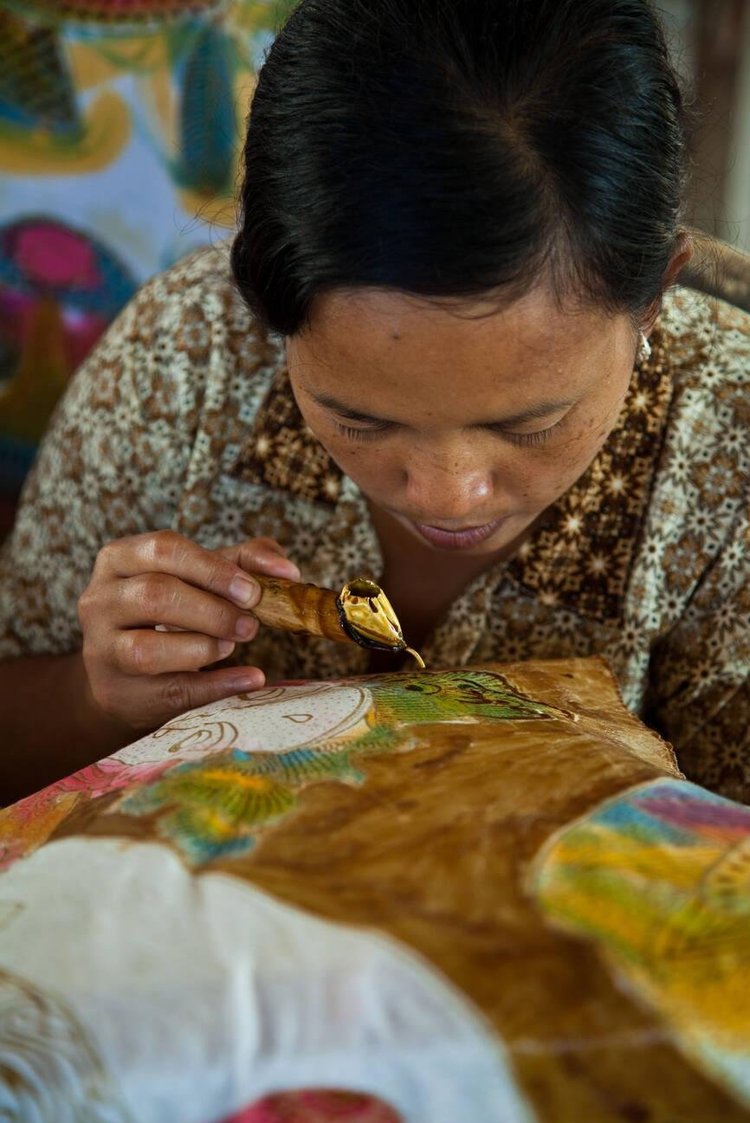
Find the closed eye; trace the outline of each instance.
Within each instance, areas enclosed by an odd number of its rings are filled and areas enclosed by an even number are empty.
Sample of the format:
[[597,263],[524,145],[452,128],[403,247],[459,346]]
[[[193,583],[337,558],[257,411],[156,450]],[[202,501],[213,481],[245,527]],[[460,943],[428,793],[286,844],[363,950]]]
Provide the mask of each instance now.
[[[566,419],[566,415],[553,424],[544,429],[526,433],[509,430],[501,425],[484,425],[476,427],[492,433],[517,446],[524,447],[531,447],[543,445],[556,430],[562,426]],[[338,431],[349,440],[366,440],[395,431],[399,427],[395,422],[385,421],[373,421],[364,426],[356,427],[336,420],[335,424]]]
[[335,424],[338,431],[347,438],[353,440],[365,440],[370,439],[387,432],[393,431],[396,427],[394,423],[385,421],[381,422],[374,422],[364,427],[356,427],[336,421]]
[[566,415],[550,426],[544,429],[526,433],[514,432],[499,426],[489,426],[490,430],[513,444],[523,447],[539,446],[545,443],[555,431],[561,427],[566,419]]

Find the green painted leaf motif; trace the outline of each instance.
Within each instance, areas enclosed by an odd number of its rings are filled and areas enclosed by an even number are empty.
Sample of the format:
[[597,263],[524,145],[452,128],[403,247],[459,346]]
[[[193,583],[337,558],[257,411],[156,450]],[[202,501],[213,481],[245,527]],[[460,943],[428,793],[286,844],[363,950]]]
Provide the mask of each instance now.
[[[271,777],[278,782],[298,788],[314,782],[329,780],[358,783],[363,779],[362,774],[350,762],[349,742],[346,747],[337,751],[326,745],[317,746],[313,749],[298,749],[280,753],[235,753],[235,757],[246,759],[257,775]],[[361,748],[361,742],[357,742],[357,748]]]
[[280,753],[247,753],[228,749],[198,762],[177,765],[158,779],[123,798],[115,810],[124,814],[155,817],[157,832],[176,845],[192,864],[202,864],[218,858],[247,851],[253,846],[258,830],[291,810],[296,802],[296,792],[310,784],[329,781],[357,784],[362,782],[363,774],[352,766],[347,750],[336,753],[306,749]]
[[502,675],[496,672],[467,670],[456,672],[441,671],[393,676],[369,684],[374,694],[378,722],[382,724],[407,723],[455,722],[468,718],[482,720],[535,720],[553,718],[570,718],[566,712],[524,695]]
[[232,752],[218,754],[203,762],[178,766],[151,784],[124,799],[117,810],[134,815],[156,815],[158,832],[174,842],[193,863],[202,863],[227,854],[249,849],[253,845],[255,832],[259,826],[281,815],[295,804],[293,791],[272,777],[259,774],[249,761],[239,760]]

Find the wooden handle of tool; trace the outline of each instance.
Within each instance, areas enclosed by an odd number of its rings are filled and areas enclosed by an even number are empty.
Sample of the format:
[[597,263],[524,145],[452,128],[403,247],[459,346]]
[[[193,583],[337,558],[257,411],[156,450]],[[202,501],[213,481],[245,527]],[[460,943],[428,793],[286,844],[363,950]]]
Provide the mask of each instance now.
[[253,578],[258,582],[262,590],[261,600],[251,611],[263,625],[287,631],[324,637],[337,642],[348,643],[353,642],[342,627],[337,604],[339,596],[336,592],[310,584],[303,584],[282,578],[253,574]]

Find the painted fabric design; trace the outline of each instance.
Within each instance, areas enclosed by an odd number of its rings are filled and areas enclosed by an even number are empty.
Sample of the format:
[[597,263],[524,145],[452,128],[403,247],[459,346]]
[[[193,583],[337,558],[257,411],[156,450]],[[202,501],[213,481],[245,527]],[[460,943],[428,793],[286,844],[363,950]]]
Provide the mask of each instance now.
[[[429,666],[446,667],[486,662],[604,655],[614,669],[627,704],[674,744],[689,777],[738,800],[750,794],[747,732],[750,728],[750,523],[750,395],[750,317],[680,289],[666,297],[651,359],[634,372],[632,389],[616,431],[586,475],[551,512],[551,520],[512,561],[481,574],[456,600],[424,647]],[[81,646],[76,606],[100,548],[113,537],[170,527],[213,549],[261,534],[278,538],[311,581],[337,589],[356,572],[380,578],[383,564],[366,503],[350,479],[341,476],[305,430],[287,394],[282,342],[259,331],[229,281],[225,249],[204,251],[148,284],[80,372],[48,436],[26,492],[14,534],[0,558],[0,656],[69,652]],[[329,678],[367,673],[365,651],[266,632],[248,650],[272,680]]]
[[[158,832],[175,841],[188,861],[202,863],[251,848],[264,825],[276,821],[296,805],[296,792],[312,783],[331,781],[358,784],[365,780],[366,754],[404,750],[414,744],[420,726],[429,723],[528,720],[573,717],[524,697],[501,675],[476,670],[461,674],[438,672],[368,680],[366,687],[287,687],[247,696],[228,708],[222,703],[223,729],[213,744],[208,763],[186,763],[165,773],[118,803],[117,810],[125,814],[146,815],[158,821]],[[166,736],[183,733],[186,725],[179,721],[164,728]],[[201,713],[189,718],[204,730],[211,714]],[[128,751],[131,759],[141,759],[138,744]],[[283,747],[287,734],[292,745]],[[181,739],[177,752],[186,745]]]
[[0,379],[5,380],[0,400],[0,488],[11,493],[20,485],[53,408],[73,372],[108,325],[143,281],[215,236],[216,228],[232,227],[241,135],[257,66],[274,33],[293,6],[291,0],[1,0],[0,5],[0,175],[4,184],[0,209]]
[[297,1093],[283,1093],[270,1096],[222,1123],[403,1123],[396,1112],[377,1098],[361,1094],[326,1090],[310,1090]]
[[0,815],[0,865],[8,865],[46,840],[80,801],[128,791],[109,807],[119,814],[148,817],[159,836],[172,840],[188,863],[199,865],[250,850],[265,826],[273,824],[295,807],[298,792],[312,784],[327,782],[363,784],[367,754],[408,750],[419,740],[421,725],[558,719],[575,722],[574,714],[528,698],[499,673],[479,670],[455,673],[436,672],[369,679],[362,683],[312,684],[271,688],[215,704],[173,721],[112,756],[12,806]]
[[[681,792],[670,749],[625,710],[602,660],[481,667],[280,686],[195,711],[63,782],[0,813],[6,867],[0,878],[0,1104],[10,1119],[38,1118],[46,1123],[202,1123],[289,1119],[311,1123],[320,1115],[366,1123],[521,1123],[642,1118],[655,1123],[742,1123],[749,1111],[731,1081],[717,1083],[701,1052],[685,1053],[669,1015],[622,990],[623,971],[604,964],[593,943],[563,935],[526,890],[527,870],[547,841],[608,802],[670,777],[670,791]],[[748,820],[744,808],[721,800],[711,821],[727,838]],[[677,854],[661,872],[679,883],[695,875],[699,856],[681,872]],[[742,991],[724,1025],[734,1032],[747,1002]]]
[[568,931],[592,940],[629,987],[667,1019],[681,1047],[750,1106],[750,1015],[744,998],[750,991],[750,810],[689,784],[661,779],[615,798],[549,841],[535,867],[532,889],[548,918]]
[[[68,1004],[59,998],[55,988],[41,988],[26,979],[0,967],[0,1110],[7,1120],[72,1123],[132,1123],[130,1115],[124,1110],[115,1084],[107,1072],[94,1042]],[[0,942],[3,928],[10,925],[23,906],[19,901],[1,901],[0,906]]]

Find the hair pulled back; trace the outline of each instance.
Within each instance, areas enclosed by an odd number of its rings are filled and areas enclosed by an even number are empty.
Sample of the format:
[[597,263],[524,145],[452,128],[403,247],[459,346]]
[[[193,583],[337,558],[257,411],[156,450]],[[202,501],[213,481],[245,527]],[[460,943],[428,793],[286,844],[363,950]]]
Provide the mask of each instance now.
[[232,248],[233,275],[246,302],[268,329],[292,336],[307,324],[313,298],[324,291],[365,287],[394,289],[431,298],[514,297],[549,276],[557,293],[637,316],[658,296],[678,231],[683,183],[685,139],[683,102],[659,22],[647,0],[301,0],[272,46],[259,75],[247,131],[241,226]]

